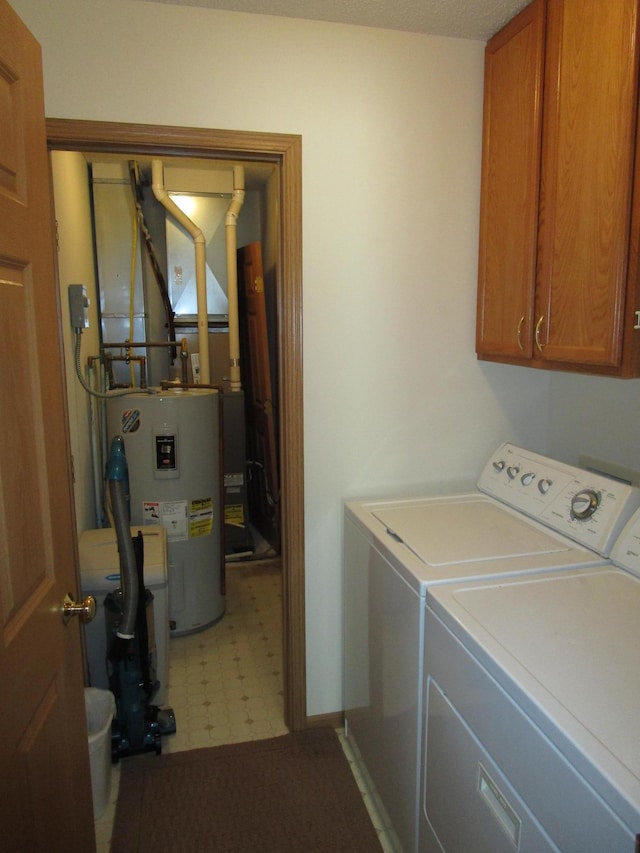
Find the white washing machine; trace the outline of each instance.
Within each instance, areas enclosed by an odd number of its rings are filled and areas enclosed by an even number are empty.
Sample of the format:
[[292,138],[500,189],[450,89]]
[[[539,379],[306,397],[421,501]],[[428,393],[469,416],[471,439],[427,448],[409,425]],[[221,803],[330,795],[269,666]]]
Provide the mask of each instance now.
[[[96,600],[96,618],[84,626],[90,686],[108,689],[107,655],[107,634],[104,603],[105,596],[120,586],[120,566],[115,528],[86,530],[80,537],[79,550],[81,583],[83,595],[93,595]],[[152,702],[159,706],[165,705],[169,680],[169,623],[167,577],[167,548],[165,527],[157,525],[131,528],[132,536],[136,536],[140,529],[144,538],[144,572],[145,586],[153,595],[153,637],[149,637],[151,647],[155,641],[156,654],[155,667],[160,686]]]
[[640,505],[640,491],[621,483],[553,460],[505,443],[489,459],[478,481],[478,491],[463,494],[388,501],[349,502],[345,505],[344,538],[344,687],[345,731],[399,851],[417,851],[419,847],[423,698],[425,597],[428,589],[459,581],[509,577],[603,565],[624,523]]
[[632,853],[640,843],[640,740],[637,732],[640,691],[640,512],[632,518],[610,555],[616,564],[578,571],[433,587],[428,590],[425,635],[425,729],[421,800],[420,851],[491,853],[562,851],[566,853]]

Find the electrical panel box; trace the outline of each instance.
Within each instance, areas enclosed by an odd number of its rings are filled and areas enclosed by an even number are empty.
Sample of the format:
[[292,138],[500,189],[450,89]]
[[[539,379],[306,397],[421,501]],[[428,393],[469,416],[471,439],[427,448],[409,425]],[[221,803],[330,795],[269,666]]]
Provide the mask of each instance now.
[[87,296],[86,287],[81,284],[70,284],[68,288],[69,299],[70,319],[71,325],[74,330],[89,328],[88,308],[90,303]]

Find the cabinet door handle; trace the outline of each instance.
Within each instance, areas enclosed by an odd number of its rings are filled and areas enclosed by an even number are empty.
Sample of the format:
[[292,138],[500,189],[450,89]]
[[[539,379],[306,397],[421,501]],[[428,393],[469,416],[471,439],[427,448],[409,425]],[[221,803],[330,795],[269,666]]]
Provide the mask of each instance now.
[[520,319],[517,329],[517,341],[519,349],[522,351],[524,350],[521,334],[522,328],[525,318],[524,314]]
[[543,351],[543,347],[540,341],[540,328],[544,318],[543,314],[539,319],[536,325],[535,330],[535,340],[537,348],[541,352]]

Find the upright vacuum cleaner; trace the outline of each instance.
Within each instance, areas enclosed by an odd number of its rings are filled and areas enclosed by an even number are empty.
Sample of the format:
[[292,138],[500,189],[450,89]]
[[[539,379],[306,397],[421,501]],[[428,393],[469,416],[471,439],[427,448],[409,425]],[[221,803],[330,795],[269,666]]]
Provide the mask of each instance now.
[[105,597],[106,620],[108,639],[109,685],[116,699],[116,713],[112,726],[112,759],[115,763],[121,757],[149,751],[160,754],[162,749],[161,736],[176,732],[175,716],[172,709],[161,709],[151,703],[159,685],[155,678],[154,651],[149,647],[148,616],[154,596],[144,585],[144,549],[142,532],[131,538],[128,471],[123,439],[118,435],[112,440],[107,468],[107,479],[119,554],[121,587]]

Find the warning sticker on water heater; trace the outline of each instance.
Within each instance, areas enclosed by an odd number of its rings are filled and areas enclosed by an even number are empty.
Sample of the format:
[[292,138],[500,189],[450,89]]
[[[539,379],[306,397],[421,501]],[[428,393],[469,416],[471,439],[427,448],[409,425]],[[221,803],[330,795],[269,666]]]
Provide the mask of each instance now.
[[184,501],[148,502],[143,502],[143,516],[145,524],[160,524],[165,527],[167,534],[167,541],[176,541],[189,540],[189,520],[187,510],[187,500]]
[[213,524],[213,499],[210,497],[190,501],[190,508],[189,531],[190,537],[206,536],[212,534]]

